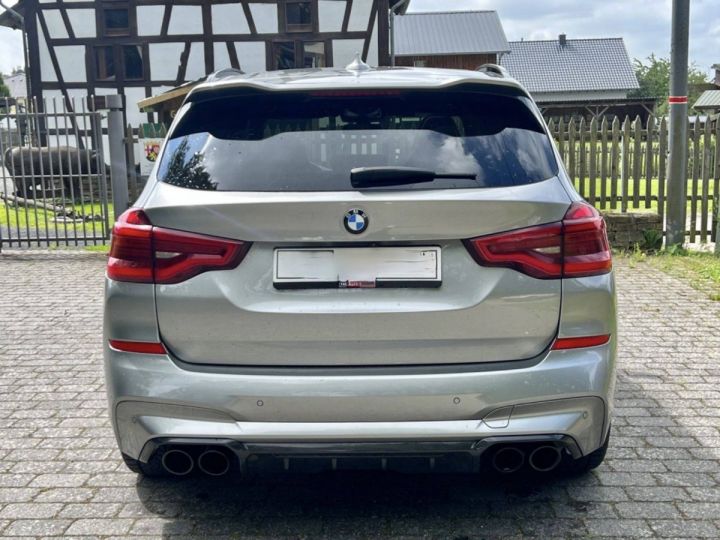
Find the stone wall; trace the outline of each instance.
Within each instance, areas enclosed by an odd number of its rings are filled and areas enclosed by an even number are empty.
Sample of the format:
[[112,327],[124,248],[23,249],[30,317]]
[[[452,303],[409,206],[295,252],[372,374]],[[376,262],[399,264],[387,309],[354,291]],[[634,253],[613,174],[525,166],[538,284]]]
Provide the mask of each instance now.
[[619,213],[607,212],[603,214],[606,221],[609,241],[612,248],[622,250],[631,250],[638,246],[642,249],[652,248],[653,246],[646,246],[646,236],[645,231],[653,230],[661,234],[663,230],[663,223],[661,217],[656,213]]

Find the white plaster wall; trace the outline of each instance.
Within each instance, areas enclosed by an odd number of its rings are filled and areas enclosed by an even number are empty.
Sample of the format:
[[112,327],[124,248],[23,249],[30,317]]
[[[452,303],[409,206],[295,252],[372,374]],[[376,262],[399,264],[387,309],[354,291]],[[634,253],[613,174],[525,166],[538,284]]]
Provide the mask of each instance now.
[[[57,82],[57,78],[51,60],[48,47],[45,41],[43,32],[38,32],[39,58],[40,64],[41,78],[43,82]],[[39,28],[39,21],[38,26]]]
[[225,42],[216,42],[213,44],[214,54],[214,68],[216,71],[231,67],[230,57],[229,56]]
[[97,36],[95,13],[95,9],[74,9],[68,8],[67,13],[74,32],[77,38],[92,38]]
[[161,34],[162,21],[164,13],[164,6],[137,6],[137,15],[138,35],[142,36],[159,35]]
[[220,4],[212,5],[212,28],[214,34],[249,34],[250,32],[247,20],[241,5],[237,2],[232,4]]
[[354,0],[352,6],[348,29],[350,31],[363,31],[367,29],[372,8],[372,0]]
[[180,61],[180,57],[184,49],[184,43],[178,42],[172,42],[170,43],[152,43],[149,45],[150,67],[150,74],[151,80],[172,80],[176,77]]
[[265,42],[236,42],[235,47],[241,68],[245,73],[260,72],[266,71]]
[[168,31],[168,35],[197,34],[201,34],[203,31],[201,6],[190,6],[174,5],[172,11]]
[[319,31],[322,32],[336,32],[342,30],[342,24],[346,7],[346,1],[328,0],[319,0],[318,7]]
[[371,38],[370,45],[368,49],[368,55],[366,61],[369,65],[373,66],[377,66],[379,62],[378,59],[378,22],[376,17],[373,27]]
[[[50,38],[53,39],[63,39],[69,37],[61,16],[60,10],[52,9],[43,11],[47,25]],[[39,29],[40,33],[41,29]]]
[[145,99],[145,91],[144,87],[126,87],[124,90],[126,106],[126,122],[135,127],[140,124],[147,121],[147,113],[141,113],[137,104],[140,100]]
[[191,81],[203,77],[207,74],[205,69],[204,54],[204,48],[203,44],[198,42],[199,43],[192,43],[191,46],[185,76],[185,81]]
[[278,19],[277,4],[264,4],[252,3],[249,4],[252,16],[258,33],[278,33]]
[[334,67],[344,67],[353,61],[357,53],[362,54],[364,40],[360,39],[345,39],[343,40],[333,40],[333,63]]
[[83,82],[87,81],[86,65],[85,60],[85,45],[73,45],[69,46],[58,46],[54,47],[61,73],[65,82]]

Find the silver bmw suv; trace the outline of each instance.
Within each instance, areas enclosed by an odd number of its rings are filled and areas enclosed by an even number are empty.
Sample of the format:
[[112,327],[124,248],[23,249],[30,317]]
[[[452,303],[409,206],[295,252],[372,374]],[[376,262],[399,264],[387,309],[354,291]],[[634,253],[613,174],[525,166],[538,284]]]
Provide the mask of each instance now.
[[348,68],[216,76],[192,90],[173,122],[155,169],[140,199],[115,224],[107,271],[104,330],[105,363],[111,416],[120,449],[129,468],[146,475],[247,473],[267,467],[283,469],[365,467],[514,473],[588,470],[602,463],[609,440],[616,344],[615,297],[610,250],[602,217],[575,193],[536,106],[523,87],[495,65],[472,71],[354,66]]

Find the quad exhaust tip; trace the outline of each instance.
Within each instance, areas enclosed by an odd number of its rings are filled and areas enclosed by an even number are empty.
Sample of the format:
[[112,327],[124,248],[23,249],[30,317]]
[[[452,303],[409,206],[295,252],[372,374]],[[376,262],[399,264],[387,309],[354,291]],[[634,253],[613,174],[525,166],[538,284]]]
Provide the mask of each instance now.
[[548,472],[553,470],[561,463],[562,456],[560,449],[555,446],[548,445],[537,446],[530,454],[528,460],[530,465],[535,471],[542,472]]
[[163,453],[161,462],[165,470],[169,473],[176,476],[185,476],[192,472],[194,465],[194,461],[191,455],[183,450],[177,449],[170,449]]
[[525,453],[517,447],[509,446],[501,448],[495,452],[492,458],[492,464],[495,470],[504,474],[510,474],[516,472],[523,466],[525,459]]
[[227,455],[221,451],[213,449],[208,449],[198,456],[198,468],[204,473],[210,476],[221,476],[226,474],[230,468],[230,461]]

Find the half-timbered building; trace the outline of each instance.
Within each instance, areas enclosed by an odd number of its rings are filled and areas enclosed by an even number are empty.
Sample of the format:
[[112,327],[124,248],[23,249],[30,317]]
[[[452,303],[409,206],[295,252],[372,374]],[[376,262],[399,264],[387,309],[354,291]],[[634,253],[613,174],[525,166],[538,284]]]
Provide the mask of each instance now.
[[136,124],[148,118],[133,105],[142,99],[224,68],[234,68],[248,72],[305,67],[346,66],[358,53],[371,65],[386,65],[390,63],[388,9],[396,0],[21,0],[12,8],[24,21],[8,10],[0,15],[0,25],[16,28],[27,35],[29,90],[34,97],[69,101],[91,95],[124,94],[128,105],[127,121]]

